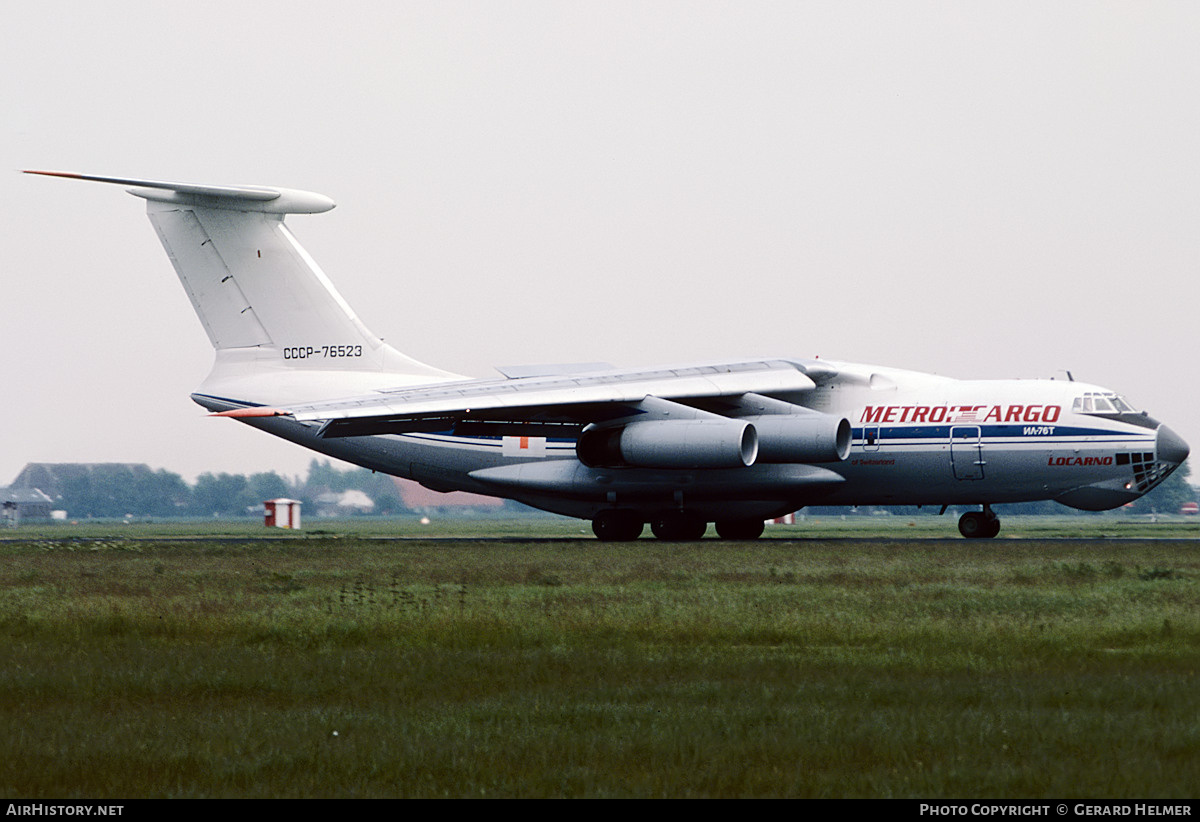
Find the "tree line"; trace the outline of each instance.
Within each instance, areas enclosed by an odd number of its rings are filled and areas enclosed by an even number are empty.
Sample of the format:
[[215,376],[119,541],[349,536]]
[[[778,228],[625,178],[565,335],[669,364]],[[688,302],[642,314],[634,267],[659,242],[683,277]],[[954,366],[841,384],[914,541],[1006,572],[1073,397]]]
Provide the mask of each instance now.
[[70,518],[175,517],[230,517],[260,515],[264,500],[289,497],[305,503],[306,510],[314,511],[324,496],[352,490],[362,491],[374,503],[373,514],[398,514],[406,510],[392,478],[360,468],[340,470],[327,461],[312,460],[306,479],[288,479],[273,471],[251,474],[203,473],[191,485],[178,474],[162,469],[154,470],[145,465],[115,464],[28,466],[13,487],[39,488],[53,498],[55,507],[65,510]]

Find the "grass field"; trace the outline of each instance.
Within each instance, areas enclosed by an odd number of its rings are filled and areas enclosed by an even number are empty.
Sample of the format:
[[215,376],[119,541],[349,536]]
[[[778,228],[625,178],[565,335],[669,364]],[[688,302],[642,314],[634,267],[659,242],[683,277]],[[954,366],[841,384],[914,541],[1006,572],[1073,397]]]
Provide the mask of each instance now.
[[564,520],[456,524],[423,531],[414,524],[315,523],[297,536],[248,525],[81,525],[2,532],[0,572],[0,792],[30,798],[451,796],[526,797],[1194,797],[1200,781],[1200,545],[1190,524],[1122,525],[1094,519],[1080,540],[1080,524],[1006,522],[1006,539],[976,543],[950,538],[952,519],[891,517],[885,525],[836,520],[773,530],[760,542],[601,545]]

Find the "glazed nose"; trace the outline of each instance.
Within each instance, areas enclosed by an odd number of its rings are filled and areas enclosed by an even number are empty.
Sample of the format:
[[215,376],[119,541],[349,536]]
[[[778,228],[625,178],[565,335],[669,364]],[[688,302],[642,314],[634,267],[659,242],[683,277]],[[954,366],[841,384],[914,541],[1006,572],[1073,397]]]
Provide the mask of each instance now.
[[1189,445],[1172,430],[1165,425],[1160,425],[1157,432],[1157,457],[1158,461],[1170,463],[1176,465],[1182,463],[1190,453]]

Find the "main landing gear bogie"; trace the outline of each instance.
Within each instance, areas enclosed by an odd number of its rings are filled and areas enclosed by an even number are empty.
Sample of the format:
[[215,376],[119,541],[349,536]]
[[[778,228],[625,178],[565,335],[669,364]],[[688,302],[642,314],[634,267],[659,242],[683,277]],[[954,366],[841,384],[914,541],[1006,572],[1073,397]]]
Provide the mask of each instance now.
[[656,538],[666,541],[693,541],[701,539],[707,530],[708,523],[699,517],[682,512],[670,512],[657,517],[650,522],[651,530]]
[[598,512],[592,522],[593,532],[599,540],[621,542],[636,540],[642,535],[644,524],[640,516],[633,511],[617,510],[605,510]]
[[984,505],[982,511],[973,511],[965,513],[959,519],[958,527],[963,537],[970,539],[983,539],[994,538],[1000,532],[1000,520],[991,510],[989,506]]
[[[636,540],[643,534],[644,523],[643,516],[631,510],[607,509],[598,512],[592,521],[592,529],[598,539],[605,542],[622,542]],[[699,516],[680,511],[669,511],[653,517],[650,521],[650,528],[655,537],[661,540],[677,542],[698,540],[704,537],[709,523]],[[756,518],[719,519],[715,523],[717,535],[724,540],[754,540],[759,538],[764,530],[764,521]]]

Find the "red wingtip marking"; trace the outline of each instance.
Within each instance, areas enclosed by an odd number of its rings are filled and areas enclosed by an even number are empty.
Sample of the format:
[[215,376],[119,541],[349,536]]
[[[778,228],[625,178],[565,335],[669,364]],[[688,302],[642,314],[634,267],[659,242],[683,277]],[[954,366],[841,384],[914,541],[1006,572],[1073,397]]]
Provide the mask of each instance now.
[[234,418],[256,418],[285,416],[289,416],[292,414],[285,410],[266,407],[249,407],[227,410],[227,411],[211,413],[209,416]]

